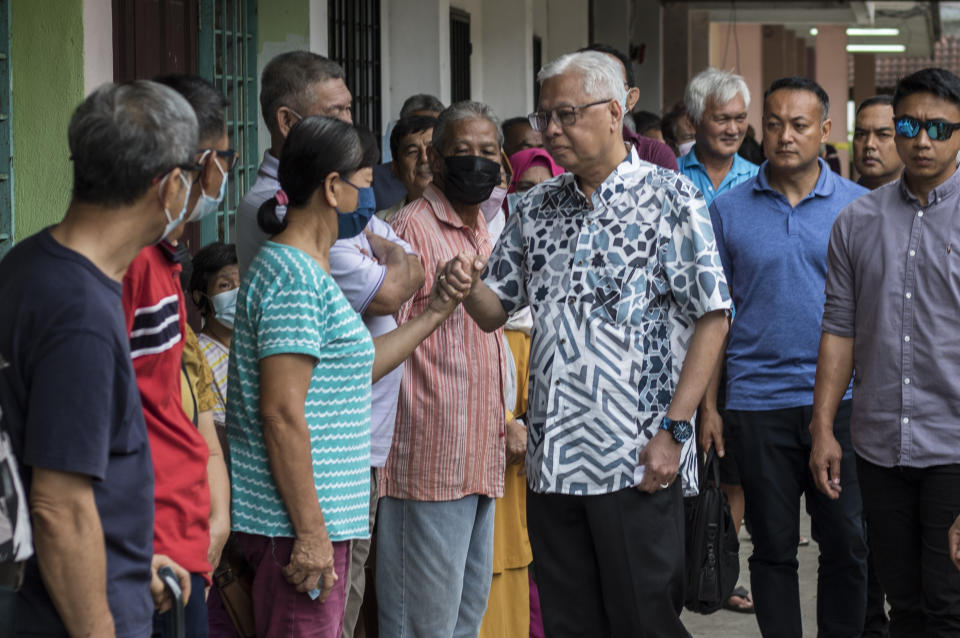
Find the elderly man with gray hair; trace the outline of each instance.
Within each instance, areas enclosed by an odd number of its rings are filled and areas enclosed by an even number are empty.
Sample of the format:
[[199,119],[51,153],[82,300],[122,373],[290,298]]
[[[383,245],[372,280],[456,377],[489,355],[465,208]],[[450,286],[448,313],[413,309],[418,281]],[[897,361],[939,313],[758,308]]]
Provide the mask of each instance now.
[[706,387],[727,331],[730,300],[705,203],[688,178],[642,161],[621,137],[625,92],[620,69],[610,57],[593,51],[565,55],[540,70],[540,106],[530,117],[554,159],[569,172],[532,188],[520,199],[492,255],[483,280],[474,274],[484,260],[463,255],[448,263],[439,276],[451,294],[466,294],[463,306],[484,330],[498,330],[510,314],[528,305],[533,309],[530,391],[527,418],[529,433],[526,461],[528,522],[546,632],[549,636],[688,636],[679,618],[684,595],[683,494],[696,489],[696,460],[690,421]]
[[19,465],[32,515],[36,553],[27,563],[13,618],[3,618],[5,635],[48,635],[145,637],[151,635],[153,609],[170,607],[154,569],[166,564],[176,569],[187,599],[190,591],[190,575],[164,556],[154,555],[154,478],[150,450],[121,302],[121,278],[141,249],[162,239],[185,218],[191,185],[196,178],[197,120],[189,103],[171,88],[140,80],[126,85],[108,84],[96,90],[77,108],[70,123],[68,136],[74,175],[72,199],[62,221],[17,244],[0,263],[0,410]]
[[[404,367],[393,440],[385,466],[378,473],[377,594],[381,637],[476,637],[486,607],[492,575],[494,499],[503,495],[505,466],[505,404],[506,352],[500,329],[486,333],[460,307],[411,354]],[[438,118],[429,152],[433,180],[421,198],[400,209],[391,221],[398,235],[419,255],[428,279],[395,316],[400,325],[426,308],[437,270],[462,252],[485,260],[493,246],[481,208],[501,179],[501,134],[498,119],[486,104],[462,101],[444,110]]]

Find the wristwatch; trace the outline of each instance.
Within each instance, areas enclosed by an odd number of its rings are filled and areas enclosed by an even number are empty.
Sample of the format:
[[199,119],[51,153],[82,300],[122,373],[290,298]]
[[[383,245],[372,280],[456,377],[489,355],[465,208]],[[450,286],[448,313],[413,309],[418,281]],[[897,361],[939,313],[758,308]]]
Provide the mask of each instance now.
[[688,421],[683,420],[677,421],[664,417],[660,426],[660,429],[668,431],[678,443],[683,444],[693,435],[693,425]]

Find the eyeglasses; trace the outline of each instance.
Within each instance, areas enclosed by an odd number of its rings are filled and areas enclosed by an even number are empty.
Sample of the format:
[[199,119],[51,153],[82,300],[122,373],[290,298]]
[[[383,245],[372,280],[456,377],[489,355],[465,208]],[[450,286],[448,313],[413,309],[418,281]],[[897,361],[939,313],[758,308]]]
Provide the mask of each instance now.
[[562,127],[568,127],[574,125],[578,118],[578,114],[587,108],[611,102],[613,98],[610,98],[582,105],[562,107],[551,110],[542,110],[534,112],[528,115],[528,120],[531,126],[536,131],[544,133],[552,120]]
[[199,163],[186,162],[188,163],[177,164],[174,168],[180,168],[190,185],[196,182],[204,167]]
[[918,136],[921,130],[925,130],[930,140],[935,141],[943,141],[949,139],[955,130],[960,129],[960,123],[953,123],[938,119],[925,121],[906,116],[902,116],[894,119],[897,134],[908,139],[912,139]]
[[239,161],[239,153],[234,149],[221,150],[209,149],[198,149],[197,153],[201,155],[198,165],[203,166],[208,157],[214,155],[221,160],[221,163],[227,172],[233,169]]

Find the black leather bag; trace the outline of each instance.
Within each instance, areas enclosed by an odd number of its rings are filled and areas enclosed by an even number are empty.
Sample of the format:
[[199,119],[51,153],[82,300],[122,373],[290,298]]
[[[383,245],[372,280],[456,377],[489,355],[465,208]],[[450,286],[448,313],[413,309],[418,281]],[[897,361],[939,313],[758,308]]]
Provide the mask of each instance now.
[[700,486],[698,496],[685,498],[686,542],[686,587],[685,606],[688,610],[703,614],[710,614],[720,609],[735,587],[739,576],[739,543],[726,497],[720,488],[719,460],[712,446],[707,454],[705,463],[700,470]]

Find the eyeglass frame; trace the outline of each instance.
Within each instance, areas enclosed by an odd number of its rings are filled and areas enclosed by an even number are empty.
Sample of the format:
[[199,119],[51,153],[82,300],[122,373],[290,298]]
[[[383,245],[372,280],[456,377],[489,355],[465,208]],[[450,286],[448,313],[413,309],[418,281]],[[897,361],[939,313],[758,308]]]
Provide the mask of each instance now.
[[234,149],[230,148],[226,150],[220,150],[209,148],[204,149],[197,149],[196,153],[201,156],[197,163],[199,166],[203,167],[206,160],[212,155],[223,159],[226,166],[226,172],[230,172],[239,162],[239,152]]
[[[960,123],[949,122],[943,119],[923,120],[909,116],[902,116],[894,118],[896,134],[906,139],[914,139],[919,135],[921,131],[926,131],[928,138],[932,141],[945,141],[950,139],[955,131],[960,129]],[[901,122],[906,123],[910,121],[917,123],[917,131],[912,135],[907,135],[901,128]],[[944,128],[949,134],[944,137],[939,136]],[[931,127],[935,127],[936,133],[936,137],[930,134]]]
[[[535,131],[543,133],[548,128],[550,123],[555,121],[559,126],[564,127],[573,126],[579,118],[582,111],[590,107],[611,102],[616,98],[609,98],[586,104],[573,106],[562,106],[554,109],[534,111],[527,116],[528,122]],[[562,109],[569,109],[569,116],[573,118],[565,124],[557,113]],[[542,129],[538,127],[538,121],[541,115],[547,120]],[[564,116],[567,117],[566,111]]]

